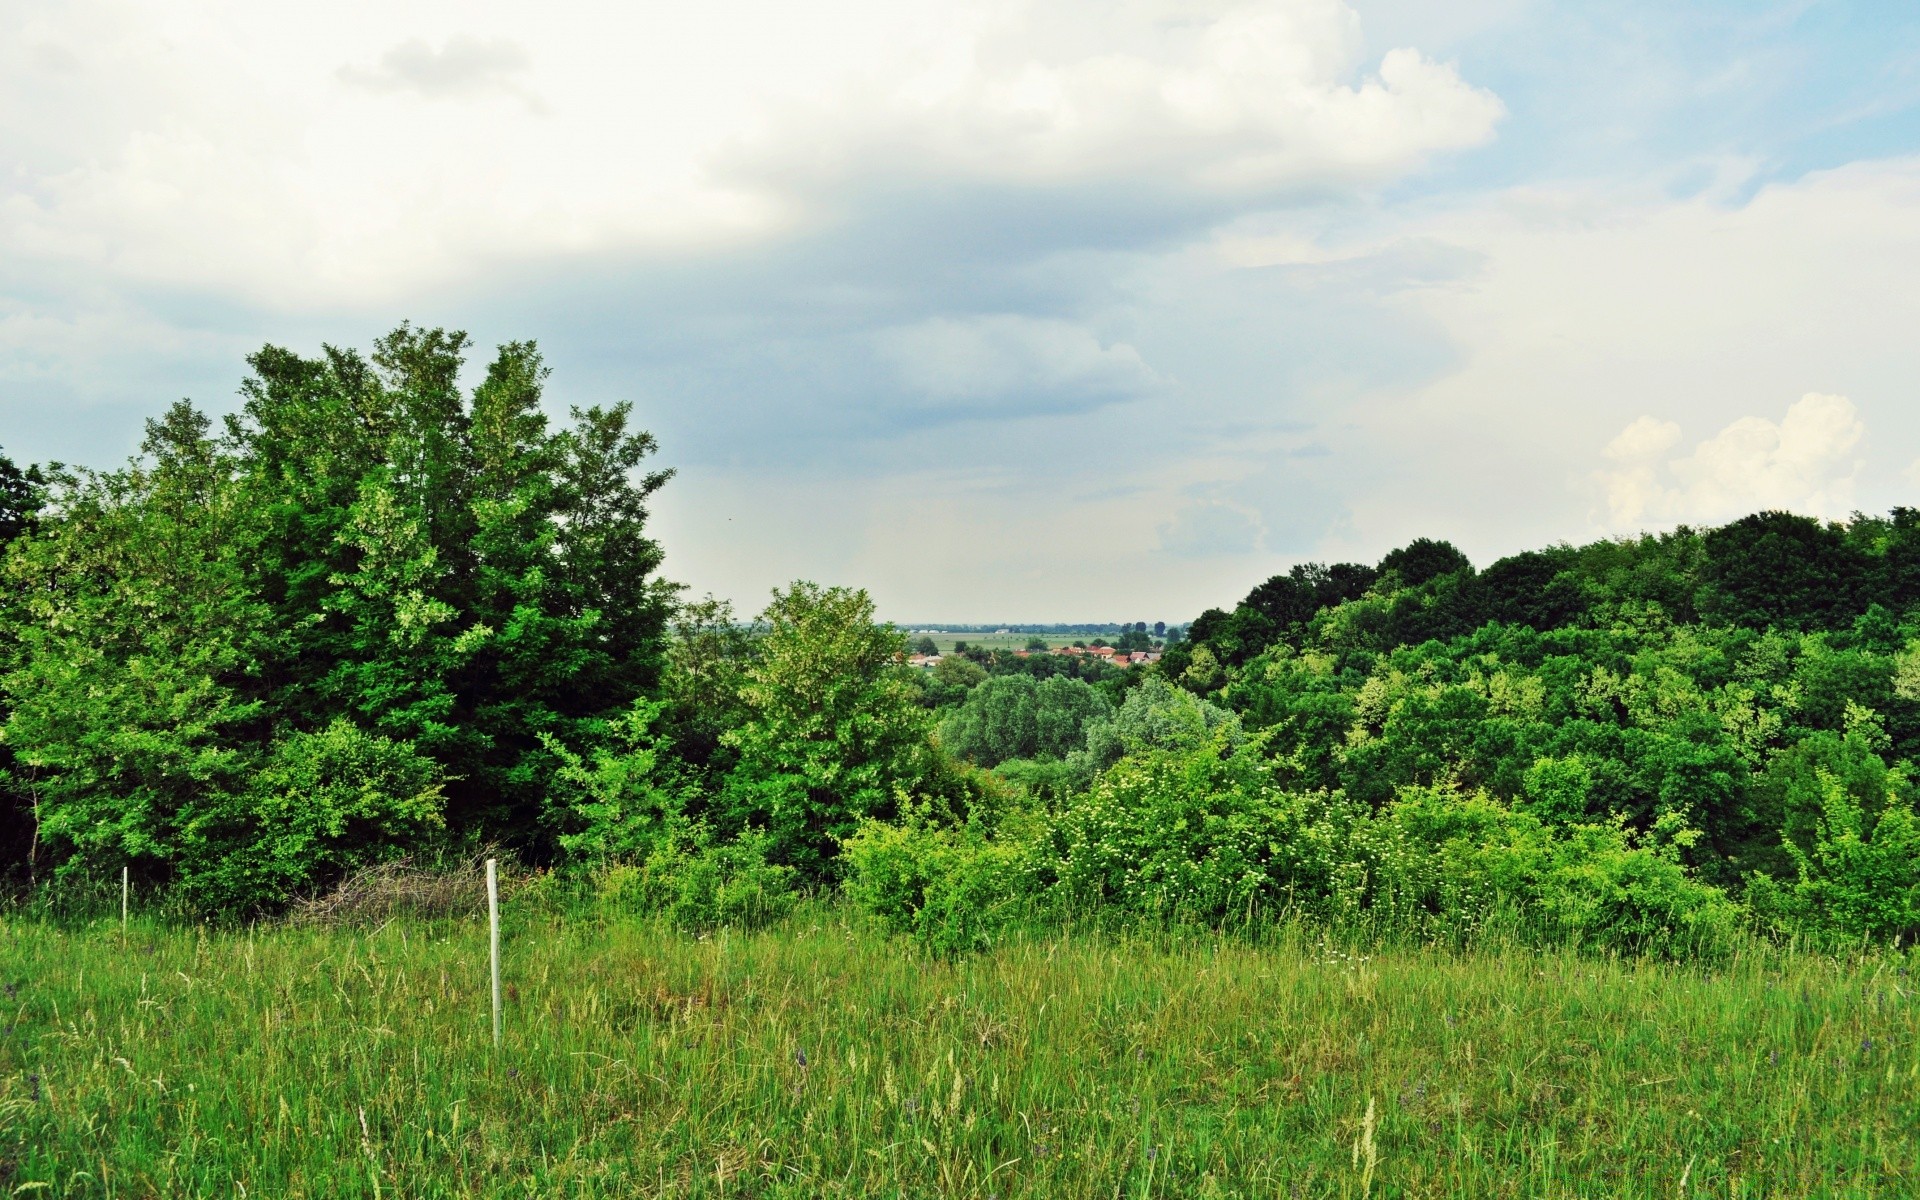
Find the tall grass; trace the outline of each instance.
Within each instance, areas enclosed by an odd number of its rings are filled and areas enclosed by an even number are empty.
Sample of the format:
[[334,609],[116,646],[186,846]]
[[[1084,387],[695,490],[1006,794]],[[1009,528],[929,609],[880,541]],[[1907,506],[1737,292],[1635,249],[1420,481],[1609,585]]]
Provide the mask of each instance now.
[[1260,942],[1193,934],[1040,933],[958,962],[923,958],[837,907],[812,907],[767,933],[692,938],[648,922],[521,915],[508,929],[506,1049],[490,1048],[484,921],[392,922],[374,931],[285,927],[222,931],[176,923],[0,921],[0,1194],[31,1196],[1427,1197],[1586,1196],[1890,1197],[1920,1194],[1920,1057],[1913,981],[1903,957],[1845,959],[1755,949],[1706,968],[1518,950],[1346,949],[1285,929]]

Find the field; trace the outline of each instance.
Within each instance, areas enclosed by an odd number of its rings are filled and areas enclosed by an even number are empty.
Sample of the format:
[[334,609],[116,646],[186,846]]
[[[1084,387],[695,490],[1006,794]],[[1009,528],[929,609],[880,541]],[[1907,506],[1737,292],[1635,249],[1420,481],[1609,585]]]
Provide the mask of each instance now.
[[1713,969],[1518,951],[1342,950],[1295,930],[1252,943],[1209,935],[1039,934],[957,963],[924,959],[837,907],[812,907],[772,932],[693,938],[648,922],[516,913],[508,928],[505,1048],[491,1047],[483,922],[394,923],[366,932],[277,927],[222,932],[192,925],[0,923],[5,1040],[0,1042],[0,1194],[19,1196],[1458,1197],[1896,1197],[1920,1192],[1920,1052],[1906,958],[1841,960],[1762,949]]
[[1118,633],[1092,634],[976,633],[944,631],[925,635],[911,631],[907,635],[910,644],[918,641],[921,636],[931,636],[943,653],[951,651],[956,640],[965,642],[971,647],[982,647],[993,650],[1016,650],[1026,648],[1029,641],[1037,637],[1052,647],[1068,646],[1077,641],[1090,645],[1096,638],[1112,644],[1118,637]]

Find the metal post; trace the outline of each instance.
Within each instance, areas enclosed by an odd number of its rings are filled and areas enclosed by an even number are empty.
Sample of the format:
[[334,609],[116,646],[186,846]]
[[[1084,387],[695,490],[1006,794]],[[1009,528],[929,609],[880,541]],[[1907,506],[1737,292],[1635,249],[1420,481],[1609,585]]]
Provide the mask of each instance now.
[[490,928],[492,1011],[494,1042],[497,1049],[502,1040],[502,1001],[500,955],[500,932],[496,859],[488,858],[486,865]]
[[122,882],[122,917],[123,935],[127,930],[129,910],[129,867],[123,863]]

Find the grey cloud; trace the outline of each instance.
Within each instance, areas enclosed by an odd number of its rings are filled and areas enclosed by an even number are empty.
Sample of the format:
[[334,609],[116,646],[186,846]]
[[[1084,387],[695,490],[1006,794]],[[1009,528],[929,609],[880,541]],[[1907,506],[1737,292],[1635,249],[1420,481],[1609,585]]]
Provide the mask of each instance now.
[[503,92],[537,104],[517,81],[531,67],[531,57],[523,46],[503,39],[481,40],[464,35],[453,35],[437,50],[421,39],[411,39],[386,50],[375,67],[343,66],[336,74],[344,83],[378,92],[413,92],[429,98],[452,98]]
[[880,332],[877,350],[909,395],[917,397],[931,410],[970,413],[1010,412],[1027,414],[1081,411],[1162,391],[1167,384],[1128,343],[1104,339],[1083,325],[1058,319],[1001,313],[959,319],[940,317]]
[[1174,556],[1192,558],[1245,555],[1254,551],[1260,543],[1262,530],[1258,519],[1243,510],[1217,500],[1200,500],[1181,507],[1159,531],[1161,551]]

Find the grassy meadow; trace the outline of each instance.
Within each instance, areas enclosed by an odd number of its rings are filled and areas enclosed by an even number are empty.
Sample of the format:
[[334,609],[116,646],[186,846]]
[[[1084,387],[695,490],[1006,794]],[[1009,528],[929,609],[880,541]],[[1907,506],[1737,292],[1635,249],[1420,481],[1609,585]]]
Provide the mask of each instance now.
[[1207,934],[1039,933],[957,962],[925,958],[839,907],[813,906],[768,932],[695,938],[648,921],[514,912],[506,933],[506,1045],[490,1044],[485,921],[400,922],[362,931],[285,926],[222,930],[189,924],[0,920],[0,1195],[151,1197],[711,1196],[716,1197],[1901,1197],[1920,1192],[1920,1053],[1913,982],[1904,957],[1841,959],[1760,948],[1709,968],[1524,950],[1344,949],[1295,930],[1250,941]]

